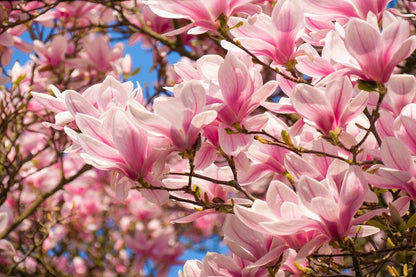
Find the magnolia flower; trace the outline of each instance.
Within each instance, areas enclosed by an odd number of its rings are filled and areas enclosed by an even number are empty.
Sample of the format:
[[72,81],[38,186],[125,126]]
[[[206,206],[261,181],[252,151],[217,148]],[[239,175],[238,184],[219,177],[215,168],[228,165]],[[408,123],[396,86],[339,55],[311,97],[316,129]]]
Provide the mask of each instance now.
[[[320,182],[307,176],[302,176],[297,184],[297,192],[290,189],[287,185],[277,181],[273,181],[267,192],[266,200],[255,200],[251,208],[236,206],[234,210],[239,219],[252,228],[261,232],[282,238],[288,243],[301,246],[299,257],[303,258],[309,253],[328,241],[356,235],[359,225],[373,215],[369,214],[354,219],[355,214],[361,206],[366,196],[368,188],[362,172],[358,167],[350,167],[345,173],[340,183],[336,183],[334,178],[328,177]],[[358,236],[366,236],[376,233],[379,229],[369,226],[361,226]],[[302,234],[308,236],[296,236]]]
[[227,18],[238,13],[243,13],[252,14],[261,12],[260,6],[252,4],[250,0],[146,0],[141,3],[148,5],[153,12],[162,17],[171,18],[182,18],[190,20],[192,23],[171,33],[171,35],[181,33],[187,30],[189,34],[200,34],[210,30],[216,30],[219,26],[218,20],[221,14],[224,14]]
[[200,132],[204,127],[216,119],[217,115],[216,111],[209,108],[206,104],[206,91],[203,85],[197,81],[189,81],[183,85],[174,89],[175,97],[160,97],[153,102],[153,112],[148,111],[144,106],[135,101],[131,101],[128,107],[128,111],[136,121],[145,126],[147,130],[157,135],[162,135],[169,139],[178,151],[191,150],[197,146]]
[[304,121],[327,134],[331,131],[339,132],[348,123],[360,114],[366,106],[368,97],[368,92],[362,91],[359,93],[355,91],[349,79],[345,77],[333,80],[324,87],[315,87],[303,84],[297,85],[293,91],[290,99],[295,110],[298,114],[304,117]]
[[296,45],[304,31],[303,10],[300,1],[295,0],[279,0],[274,8],[271,17],[263,13],[257,14],[246,19],[239,17],[232,17],[229,21],[229,27],[237,26],[229,31],[235,36],[235,40],[240,43],[252,53],[256,55],[264,55],[270,58],[278,64],[283,65],[294,58]]
[[93,85],[84,91],[82,95],[76,91],[70,90],[66,90],[62,92],[54,86],[50,84],[50,88],[55,96],[47,94],[32,91],[31,93],[38,102],[46,108],[56,113],[55,116],[55,123],[50,126],[60,129],[67,124],[73,121],[77,113],[87,114],[97,118],[103,113],[112,107],[121,107],[125,108],[129,99],[133,99],[141,104],[143,101],[142,89],[139,87],[133,90],[133,82],[128,82],[122,83],[110,75],[101,83]]
[[412,199],[416,199],[416,164],[414,160],[414,156],[412,156],[408,148],[398,139],[394,137],[385,137],[380,150],[381,159],[384,165],[375,167],[376,171],[374,174],[366,173],[365,176],[368,182],[376,187],[388,189],[400,189],[406,192]]
[[350,74],[356,75],[365,80],[369,80],[381,83],[386,83],[389,79],[396,65],[408,57],[416,49],[416,36],[409,36],[409,25],[405,20],[392,18],[383,20],[383,27],[381,31],[378,26],[377,19],[373,13],[369,13],[367,21],[352,17],[343,29],[339,29],[340,34],[333,31],[328,33],[325,44],[325,48],[332,60],[350,69]]

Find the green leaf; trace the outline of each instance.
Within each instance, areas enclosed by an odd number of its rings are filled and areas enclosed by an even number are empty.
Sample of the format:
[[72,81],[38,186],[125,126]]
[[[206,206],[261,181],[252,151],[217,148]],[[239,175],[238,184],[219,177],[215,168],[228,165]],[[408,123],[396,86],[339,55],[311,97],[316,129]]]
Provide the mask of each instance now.
[[388,206],[389,206],[389,210],[391,215],[391,218],[395,226],[400,230],[403,225],[403,220],[398,211],[393,204],[389,203]]
[[123,75],[124,79],[127,79],[138,74],[141,70],[141,67],[138,67],[130,73],[126,74]]
[[406,224],[406,229],[408,229],[414,227],[416,224],[416,213],[412,215],[409,219]]
[[293,148],[295,148],[295,146],[292,141],[289,134],[288,134],[286,130],[282,130],[281,132],[281,136],[284,142],[289,146]]
[[14,88],[18,87],[21,82],[26,78],[26,74],[22,74],[24,75],[21,75],[17,78],[15,82],[13,82],[13,86]]
[[197,199],[201,199],[201,189],[199,188],[200,187],[195,185],[193,188],[193,190],[195,193],[195,195],[199,198]]
[[389,231],[389,227],[388,227],[382,223],[376,220],[369,220],[364,224],[368,225],[379,228],[379,229],[387,231],[388,229]]
[[377,83],[374,81],[358,80],[358,88],[361,90],[372,92],[370,91],[376,91],[377,87]]
[[237,24],[231,27],[230,26],[230,30],[235,29],[233,28],[238,28],[243,25],[243,22],[241,21],[240,20]]

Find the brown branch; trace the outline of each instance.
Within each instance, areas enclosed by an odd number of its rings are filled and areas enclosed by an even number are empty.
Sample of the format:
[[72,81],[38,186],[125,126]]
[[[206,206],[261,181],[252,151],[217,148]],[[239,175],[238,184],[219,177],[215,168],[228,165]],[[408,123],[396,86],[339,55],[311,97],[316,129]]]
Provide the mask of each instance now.
[[84,165],[77,173],[68,178],[63,177],[60,181],[52,190],[40,195],[35,202],[30,205],[12,224],[7,230],[0,234],[0,239],[4,238],[18,226],[27,218],[34,213],[37,209],[44,201],[63,188],[67,184],[71,182],[80,176],[84,173],[93,167],[89,165]]

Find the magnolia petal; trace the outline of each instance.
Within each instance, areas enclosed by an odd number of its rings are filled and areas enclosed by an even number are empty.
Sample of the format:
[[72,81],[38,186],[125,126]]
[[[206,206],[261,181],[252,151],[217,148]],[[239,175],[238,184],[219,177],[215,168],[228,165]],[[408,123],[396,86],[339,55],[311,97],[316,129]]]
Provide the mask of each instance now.
[[14,246],[8,241],[4,239],[3,239],[1,240],[0,241],[0,253],[2,253],[2,256],[8,256],[12,255],[16,253]]
[[99,114],[98,110],[81,95],[77,92],[72,90],[65,90],[64,93],[65,102],[69,110],[74,117],[77,113],[81,113],[88,114],[94,117],[98,118],[100,114]]
[[332,122],[334,117],[332,108],[326,96],[323,88],[318,88],[307,85],[301,84],[295,87],[292,93],[291,97],[291,101],[294,108],[298,113],[312,124],[322,131],[327,132],[332,129]]
[[324,178],[323,177],[319,171],[309,162],[295,154],[287,154],[284,159],[284,163],[287,170],[295,180],[300,180],[301,176],[306,175],[314,179],[320,180]]
[[9,215],[5,212],[1,212],[0,215],[0,233],[4,231],[7,227],[9,222],[8,223],[9,219]]
[[385,82],[383,79],[383,71],[384,69],[383,58],[380,53],[381,37],[379,30],[369,23],[357,18],[351,18],[345,29],[345,46],[348,51],[358,62],[363,70],[372,80],[376,81]]
[[352,220],[348,218],[340,218],[339,215],[339,207],[336,202],[332,199],[325,198],[321,197],[315,197],[311,200],[311,204],[309,207],[318,215],[323,219],[332,223],[335,222],[338,224],[338,222],[343,221],[343,220],[349,222]]
[[317,249],[324,243],[330,240],[323,234],[315,237],[304,245],[299,251],[297,257],[296,255],[296,260],[299,261],[303,261],[307,256],[311,254]]
[[113,185],[116,196],[120,201],[124,202],[128,196],[129,191],[131,186],[131,182],[126,177],[118,178],[118,175],[115,180]]
[[395,137],[388,137],[383,140],[381,147],[381,155],[383,163],[388,167],[404,171],[410,171],[412,166],[413,162],[412,158],[407,147]]
[[414,156],[416,153],[416,119],[400,115],[395,121],[393,127],[394,125],[394,134],[399,140],[405,144],[412,153]]
[[166,204],[169,200],[169,194],[167,191],[159,190],[141,189],[140,193],[141,191],[142,196],[151,202],[157,204],[157,205],[161,205]]
[[172,220],[171,223],[178,223],[178,224],[194,222],[196,220],[206,215],[210,214],[214,214],[216,213],[215,209],[209,209],[199,212],[195,212],[187,216],[186,216]]
[[349,223],[357,211],[361,206],[366,196],[368,188],[367,183],[361,170],[358,166],[351,166],[345,176],[342,185],[339,197],[340,205],[340,218],[345,230],[349,227]]
[[394,118],[392,114],[391,113],[383,109],[379,111],[380,115],[379,119],[377,120],[375,124],[378,135],[379,133],[380,138],[384,140],[385,138],[390,136],[394,136],[393,126],[394,122]]
[[332,198],[332,197],[327,187],[320,183],[314,179],[305,175],[300,177],[300,179],[298,183],[298,196],[302,203],[306,207],[310,209],[312,209],[312,202],[316,197],[321,198],[328,198],[328,199]]
[[362,91],[355,97],[354,97],[348,105],[343,107],[343,110],[341,115],[339,119],[339,127],[343,127],[359,115],[365,108],[366,107],[369,96],[368,92],[364,91]]
[[247,135],[238,133],[239,134],[228,134],[225,129],[227,127],[221,123],[218,130],[219,139],[219,143],[222,150],[228,155],[232,156],[236,156],[247,148],[252,141],[252,136]]
[[[359,226],[355,226],[351,227],[350,231],[348,235],[350,236],[365,237],[376,234],[376,233],[380,232],[380,229],[376,227],[367,225],[361,225]],[[359,232],[358,229],[358,227],[359,228]],[[358,231],[358,234],[357,232]]]
[[260,226],[266,230],[266,232],[272,235],[284,236],[288,235],[292,235],[306,232],[311,230],[315,230],[317,227],[317,223],[306,218],[293,218],[289,219],[276,221],[262,222],[261,221]]
[[267,191],[266,200],[269,207],[279,209],[281,205],[285,202],[289,202],[296,203],[298,202],[297,194],[285,184],[279,181],[273,181],[270,185]]
[[181,277],[200,277],[202,273],[203,267],[203,265],[201,261],[197,260],[187,260],[184,265],[183,272],[181,271],[178,272],[178,276]]
[[263,240],[263,235],[253,230],[244,224],[234,215],[227,215],[227,216],[222,229],[224,233],[225,238],[224,238],[231,251],[240,257],[253,262],[257,261],[259,257],[259,252],[262,252],[262,254],[267,253],[265,242]]
[[43,106],[49,110],[56,113],[64,111],[68,110],[65,104],[62,100],[52,96],[48,94],[36,92],[32,91],[31,93],[35,100]]
[[260,200],[256,200],[253,204],[252,208],[247,208],[242,206],[236,205],[234,208],[234,212],[241,221],[246,225],[254,230],[261,232],[266,232],[264,228],[260,224],[263,222],[271,221],[273,216],[270,212],[267,206],[266,202]]
[[395,67],[395,66],[408,57],[413,53],[416,48],[416,37],[412,36],[402,43],[400,47],[392,56],[389,62],[385,65],[386,76],[384,80],[386,82],[389,78]]

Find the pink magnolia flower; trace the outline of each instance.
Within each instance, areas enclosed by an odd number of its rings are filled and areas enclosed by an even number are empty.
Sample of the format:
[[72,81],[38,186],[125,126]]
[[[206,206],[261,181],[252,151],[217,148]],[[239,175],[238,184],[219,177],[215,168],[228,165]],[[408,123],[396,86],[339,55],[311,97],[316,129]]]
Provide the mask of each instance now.
[[396,65],[408,57],[416,49],[416,36],[409,37],[409,26],[407,22],[401,19],[397,19],[383,20],[383,28],[380,32],[377,21],[373,13],[369,13],[367,21],[356,18],[351,18],[348,23],[344,26],[344,30],[340,30],[340,35],[333,31],[329,32],[325,43],[325,47],[332,60],[350,69],[349,74],[356,75],[365,80],[369,80],[381,83],[386,83],[389,79]]
[[325,45],[324,41],[325,37],[331,30],[335,30],[335,25],[345,25],[349,19],[353,17],[365,20],[369,12],[375,14],[379,23],[382,21],[383,15],[387,5],[390,0],[371,0],[365,1],[355,0],[327,1],[307,0],[303,3],[308,6],[308,13],[305,17],[305,22],[306,30],[303,39],[309,43],[314,45],[323,46]]
[[[200,189],[202,198],[203,200],[211,202],[221,200],[225,202],[228,201],[229,194],[236,194],[236,189],[205,180],[199,179],[194,179],[192,184]],[[204,170],[201,170],[195,172],[201,175],[210,176],[219,180],[228,180],[232,179],[232,172],[228,168],[224,167],[219,167],[212,165]],[[165,178],[163,182],[167,188],[176,188],[185,187],[189,181],[187,177],[180,176],[182,177],[177,176],[176,178]],[[181,198],[186,198],[193,199],[194,197],[185,193],[180,192],[176,193],[172,192],[171,194],[177,195]]]
[[[247,275],[250,271],[253,274],[260,269],[275,264],[282,254],[288,248],[283,241],[275,237],[265,234],[260,233],[250,228],[242,222],[234,215],[227,215],[226,219],[223,226],[224,239],[231,251],[237,256],[244,260],[246,264],[251,261],[251,265],[245,267],[243,271]],[[246,234],[243,236],[240,234]]]
[[383,102],[381,103],[381,107],[393,113],[393,117],[397,117],[405,106],[411,103],[416,103],[416,90],[414,89],[416,86],[416,77],[412,75],[404,74],[392,75],[387,85],[388,92],[383,99]]
[[69,48],[69,39],[65,36],[59,35],[54,37],[49,45],[47,46],[39,40],[34,40],[34,51],[38,54],[40,58],[33,57],[37,62],[45,66],[49,65],[55,68],[59,67],[62,62],[64,62],[65,56],[68,52]]
[[[416,92],[414,88],[416,84],[416,78],[412,75],[400,74],[402,75],[392,75],[392,76],[387,84],[387,92],[381,104],[380,116],[375,125],[378,133],[381,138],[392,136],[395,136],[405,143],[407,147],[411,150],[413,154],[416,154],[416,139],[413,132],[414,124],[414,112],[412,112],[414,105],[412,104],[416,103]],[[375,107],[378,96],[370,97],[370,104]]]
[[260,277],[269,275],[267,269],[261,269],[251,268],[249,262],[247,265],[247,262],[235,255],[231,256],[226,256],[226,255],[213,252],[209,252],[205,257],[202,262],[197,260],[189,260],[185,263],[184,268],[184,272],[180,271],[178,277],[192,277],[209,276],[213,277],[236,276],[247,276]]
[[[296,185],[297,193],[284,184],[278,181],[274,181],[267,192],[266,201],[260,200],[255,200],[251,208],[236,206],[234,210],[239,219],[256,230],[272,235],[277,236],[290,243],[297,239],[302,247],[299,256],[304,257],[323,243],[349,236],[354,236],[359,225],[373,215],[369,214],[363,217],[354,218],[355,214],[362,204],[366,195],[368,188],[362,172],[358,167],[350,167],[344,174],[342,179],[329,177],[320,182],[306,176],[302,176]],[[358,236],[366,236],[375,233],[379,229],[369,226],[361,226]],[[307,235],[307,237],[300,237],[295,235]],[[334,180],[339,180],[343,183],[338,183]]]
[[416,165],[414,159],[409,150],[400,140],[394,137],[385,137],[380,149],[381,159],[384,165],[382,166],[375,167],[376,171],[374,174],[366,173],[365,176],[369,183],[377,187],[389,189],[400,189],[406,192],[412,199],[416,199]]
[[180,61],[173,66],[175,71],[183,81],[196,80],[201,80],[207,82],[213,82],[217,83],[218,77],[218,72],[220,65],[225,61],[222,57],[218,55],[204,55],[195,62],[189,61],[191,60],[185,58]]
[[131,102],[128,109],[133,118],[138,122],[146,127],[146,129],[155,134],[164,136],[170,140],[177,150],[181,151],[194,149],[197,145],[201,130],[217,118],[217,112],[206,105],[206,90],[200,82],[196,81],[190,81],[174,88],[174,97],[160,97],[156,99],[153,104],[153,112],[148,111],[144,106],[136,102]]
[[297,275],[301,273],[294,265],[294,251],[288,251],[288,246],[281,240],[275,237],[265,234],[260,233],[245,225],[234,215],[227,215],[223,228],[225,238],[223,238],[232,252],[230,256],[214,253],[208,253],[202,262],[195,260],[187,261],[184,266],[184,272],[180,272],[179,276],[187,277],[206,276],[264,276],[268,275],[267,267],[275,265],[277,260],[281,259],[281,268],[277,276],[285,276],[285,272]]
[[66,62],[69,68],[81,70],[82,73],[86,75],[91,74],[94,76],[100,73],[111,74],[118,76],[121,74],[131,73],[123,71],[132,69],[123,65],[125,64],[129,64],[131,58],[129,54],[123,57],[124,49],[124,44],[120,42],[115,44],[112,48],[110,46],[109,37],[104,35],[92,36],[85,37],[83,43],[83,51],[80,51],[78,57],[71,59],[67,59]]
[[35,20],[43,25],[47,27],[54,27],[54,20],[59,19],[59,23],[63,24],[65,28],[72,28],[74,25],[79,26],[86,26],[92,23],[100,24],[101,23],[109,23],[114,20],[114,15],[111,9],[108,8],[104,5],[93,3],[87,3],[83,1],[72,1],[69,3],[64,3],[66,2],[59,3],[55,9],[50,10],[36,18]]
[[74,120],[77,113],[82,113],[90,115],[97,118],[103,113],[113,107],[121,107],[125,110],[129,99],[133,99],[141,104],[143,101],[142,89],[139,87],[133,90],[133,82],[128,82],[122,83],[110,75],[109,74],[103,82],[89,87],[82,95],[75,91],[71,90],[66,90],[62,92],[54,86],[50,84],[50,88],[55,96],[47,94],[32,91],[31,93],[38,102],[46,108],[55,113],[55,123],[50,126],[56,128],[61,128]]
[[315,87],[308,85],[300,84],[295,87],[290,99],[296,112],[304,118],[304,121],[325,133],[329,135],[329,131],[334,131],[338,133],[352,120],[360,114],[364,109],[367,103],[368,93],[364,91],[357,93],[353,87],[350,80],[346,77],[333,80],[325,86]]
[[[71,137],[76,144],[78,151],[86,162],[99,169],[120,172],[123,176],[115,174],[112,183],[119,198],[124,200],[132,184],[139,181],[142,185],[147,183],[157,186],[161,185],[159,178],[164,166],[164,160],[166,152],[163,146],[165,139],[154,137],[150,137],[148,133],[129,117],[126,111],[114,108],[105,113],[98,119],[87,114],[78,113],[75,117],[76,123],[82,133],[77,133],[69,128],[65,127],[66,134]],[[158,199],[151,199],[158,202],[166,202],[168,195],[167,191],[149,192],[145,192],[152,194]]]
[[[229,26],[239,26],[230,30],[234,36],[236,41],[240,42],[242,45],[256,55],[264,55],[270,58],[279,65],[283,65],[293,59],[295,55],[296,45],[303,33],[304,25],[303,17],[304,18],[302,6],[299,1],[287,0],[279,0],[274,8],[271,17],[263,13],[257,14],[246,19],[235,17],[230,18],[229,22]],[[241,21],[242,25],[238,25]]]
[[365,19],[370,11],[371,12],[376,15],[379,20],[380,21],[388,3],[392,0],[369,0],[365,1],[355,0],[343,0],[337,1],[323,0],[306,0],[304,4],[308,7],[308,12],[324,18],[325,20],[330,21],[337,18],[337,22],[346,22],[349,18],[354,17]]
[[161,220],[153,218],[148,218],[152,223],[145,226],[137,224],[135,227],[135,231],[132,235],[128,234],[126,235],[125,242],[126,246],[130,249],[137,255],[144,257],[162,265],[166,265],[181,264],[178,260],[184,251],[184,246],[177,241],[176,238],[175,230],[172,225],[166,227],[166,223]]
[[396,137],[407,146],[407,148],[411,151],[412,155],[416,155],[416,135],[414,131],[416,127],[416,103],[412,103],[407,105],[402,109],[401,113],[395,120],[393,124],[394,136]]
[[267,118],[263,116],[252,117],[248,117],[255,109],[259,107],[261,102],[265,101],[275,90],[278,84],[274,81],[270,81],[263,85],[261,74],[256,68],[248,68],[238,57],[229,54],[225,57],[224,62],[220,67],[218,73],[219,92],[216,96],[222,105],[218,113],[219,126],[218,133],[220,146],[225,153],[231,155],[236,155],[246,148],[252,140],[251,137],[244,134],[228,134],[226,131],[227,128],[233,129],[236,124],[244,126],[248,129],[252,129],[259,128],[267,122]]
[[[286,179],[283,177],[286,170],[284,163],[285,156],[289,153],[289,150],[272,145],[267,145],[255,140],[249,147],[245,153],[251,162],[247,170],[239,172],[239,182],[242,184],[250,184],[250,189],[254,190],[254,187],[263,191],[268,186],[271,179]],[[264,113],[268,118],[267,124],[263,129],[269,134],[282,141],[281,135],[282,131],[285,131],[292,136],[294,133],[282,120],[268,112]]]
[[192,23],[171,33],[172,34],[177,34],[189,30],[188,34],[200,34],[210,30],[216,30],[219,26],[218,18],[222,13],[228,18],[237,13],[243,13],[252,14],[261,12],[260,6],[252,4],[250,0],[194,0],[190,1],[172,0],[146,0],[141,3],[148,5],[154,13],[162,17],[171,18],[182,18],[190,20]]
[[29,53],[33,50],[33,46],[29,43],[24,41],[20,36],[26,31],[26,27],[23,25],[19,25],[13,28],[10,28],[0,34],[0,64],[6,66],[10,63],[13,52],[12,46],[25,53]]
[[[65,131],[74,143],[66,152],[76,152],[81,154],[85,161],[99,169],[116,171],[113,175],[112,184],[115,188],[117,196],[124,200],[131,185],[135,182],[140,181],[144,184],[149,183],[156,186],[161,185],[159,178],[164,165],[165,151],[165,139],[159,137],[150,136],[146,130],[139,126],[127,111],[128,102],[133,102],[139,105],[143,101],[141,89],[134,90],[131,82],[122,83],[109,75],[103,83],[97,84],[87,89],[82,95],[75,91],[67,90],[61,94],[59,90],[53,87],[56,98],[46,95],[33,92],[33,94],[41,103],[57,112],[56,123],[62,126],[73,121],[80,130],[80,134],[65,125]],[[165,191],[155,192],[143,190],[143,193],[153,200],[159,202],[165,202],[169,194]]]
[[[300,157],[300,156],[293,153],[287,153],[284,158],[284,166],[287,171],[295,181],[299,181],[302,176],[307,176],[319,181],[324,180],[327,176],[328,172],[331,173],[335,171],[344,172],[347,168],[346,164],[343,164],[343,167],[339,167],[338,162],[335,162],[334,158],[323,156],[325,157],[319,157],[314,154],[305,154]],[[338,148],[321,138],[318,138],[311,142],[311,149],[317,151],[325,153],[336,156],[343,154],[339,152]],[[338,170],[334,170],[332,167],[336,166]]]
[[[334,79],[342,78],[344,76],[348,74],[349,70],[342,65],[336,63],[332,61],[325,48],[323,48],[320,56],[318,53],[310,44],[305,43],[301,45],[298,49],[299,54],[296,58],[296,69],[302,73],[306,75],[312,79],[312,84],[317,85],[321,83],[327,83]],[[287,80],[283,80],[286,82],[291,82]],[[278,78],[283,79],[282,76]],[[324,46],[324,43],[321,44]]]
[[[132,10],[132,11],[137,9],[141,16],[140,20],[134,12],[128,12],[123,14],[129,21],[130,23],[142,28],[142,27],[149,28],[153,31],[160,34],[164,34],[174,30],[174,25],[172,20],[168,18],[162,18],[153,12],[148,5],[144,5],[142,1],[131,0],[127,1],[123,1],[122,5],[125,10]],[[141,43],[141,47],[146,48],[151,48],[155,46],[155,40],[141,32],[134,32],[129,36],[128,43],[129,46],[136,44],[139,40]],[[188,40],[191,39],[191,36],[182,33],[181,38],[182,42],[183,40],[184,45],[188,45]],[[145,26],[142,26],[143,22],[145,23]]]

